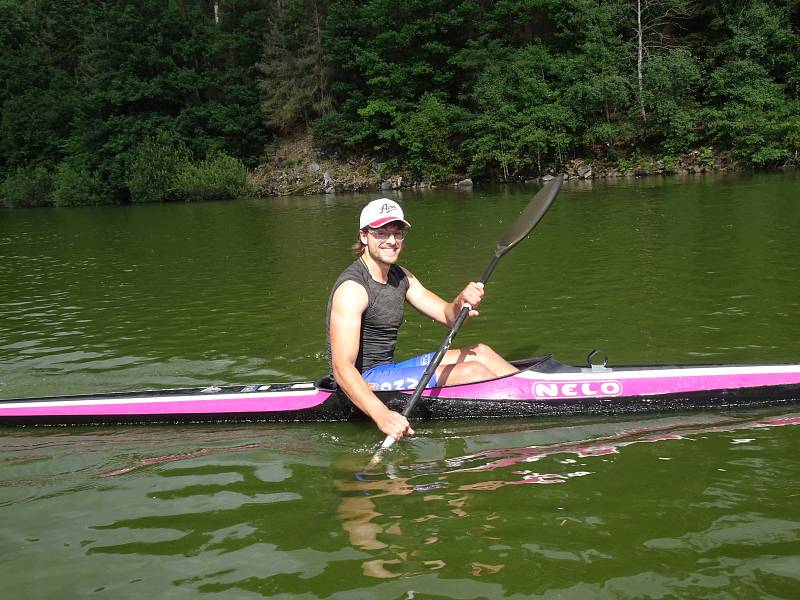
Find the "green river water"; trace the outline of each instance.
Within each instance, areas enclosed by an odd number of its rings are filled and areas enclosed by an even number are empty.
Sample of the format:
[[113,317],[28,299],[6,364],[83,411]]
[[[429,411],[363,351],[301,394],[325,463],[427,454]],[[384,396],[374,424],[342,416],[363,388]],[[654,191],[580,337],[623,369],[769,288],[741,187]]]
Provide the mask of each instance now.
[[[9,598],[47,598],[798,598],[800,582],[800,404],[763,410],[527,420],[469,420],[415,425],[417,436],[393,447],[376,473],[356,478],[383,436],[368,423],[201,425],[0,429],[0,573]],[[375,193],[193,204],[0,211],[0,398],[218,384],[311,380],[326,372],[324,318],[329,285],[347,264],[360,209]],[[487,288],[480,316],[466,325],[454,345],[484,341],[512,359],[552,352],[562,362],[582,363],[589,349],[602,348],[612,364],[800,362],[800,177],[789,174],[568,183],[532,235],[501,261]],[[538,188],[396,193],[412,225],[402,262],[430,288],[449,298],[482,273],[500,236]],[[447,332],[408,310],[399,343],[399,358],[436,349]]]

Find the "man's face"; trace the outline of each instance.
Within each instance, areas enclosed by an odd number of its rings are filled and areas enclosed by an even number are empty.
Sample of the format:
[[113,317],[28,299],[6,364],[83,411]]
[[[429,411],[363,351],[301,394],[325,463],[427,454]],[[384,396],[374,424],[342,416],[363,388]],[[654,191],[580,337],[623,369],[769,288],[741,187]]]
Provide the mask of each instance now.
[[361,236],[362,242],[366,244],[370,257],[377,262],[387,264],[394,264],[397,260],[401,252],[406,231],[404,225],[398,222],[391,222],[379,228],[367,228],[366,233],[362,232]]

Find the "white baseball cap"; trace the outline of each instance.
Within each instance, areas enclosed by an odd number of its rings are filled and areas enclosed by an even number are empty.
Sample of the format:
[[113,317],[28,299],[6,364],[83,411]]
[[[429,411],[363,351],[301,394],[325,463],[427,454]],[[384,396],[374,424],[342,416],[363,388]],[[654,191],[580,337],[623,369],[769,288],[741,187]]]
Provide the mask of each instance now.
[[392,221],[400,221],[410,228],[410,224],[404,218],[403,212],[400,206],[395,202],[387,198],[381,198],[369,202],[363,209],[360,216],[360,221],[359,230],[368,227],[378,228]]

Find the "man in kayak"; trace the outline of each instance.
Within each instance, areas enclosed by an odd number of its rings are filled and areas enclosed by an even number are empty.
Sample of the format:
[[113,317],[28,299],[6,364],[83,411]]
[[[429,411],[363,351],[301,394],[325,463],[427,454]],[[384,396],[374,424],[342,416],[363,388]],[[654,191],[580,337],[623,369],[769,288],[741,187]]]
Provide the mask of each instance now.
[[[470,305],[469,317],[478,316],[476,308],[483,298],[484,290],[481,284],[471,282],[449,303],[424,287],[412,273],[397,264],[409,225],[398,203],[384,198],[368,203],[361,212],[357,242],[352,249],[357,258],[335,281],[330,296],[327,311],[328,350],[333,378],[350,400],[372,419],[384,434],[398,440],[405,434],[414,434],[405,416],[387,408],[372,391],[414,389],[434,356],[433,352],[400,362],[394,362],[394,354],[405,301],[433,320],[451,327],[466,303]],[[465,383],[512,374],[518,370],[483,343],[466,348],[448,350],[427,387]]]

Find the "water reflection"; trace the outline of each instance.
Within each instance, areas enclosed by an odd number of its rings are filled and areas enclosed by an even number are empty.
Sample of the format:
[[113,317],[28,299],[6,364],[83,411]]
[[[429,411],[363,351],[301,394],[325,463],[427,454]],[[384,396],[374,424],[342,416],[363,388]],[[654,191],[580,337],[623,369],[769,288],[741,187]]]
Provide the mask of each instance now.
[[[460,454],[433,461],[426,461],[405,465],[385,465],[385,475],[393,479],[399,473],[406,474],[410,482],[415,479],[414,490],[420,492],[450,486],[448,480],[460,474],[502,470],[523,463],[533,463],[560,455],[572,455],[559,460],[557,464],[566,465],[557,472],[533,473],[527,469],[510,473],[522,476],[520,480],[500,481],[497,485],[513,485],[521,483],[563,483],[572,477],[587,475],[587,472],[570,470],[570,466],[578,464],[579,459],[617,454],[621,448],[632,445],[684,439],[699,435],[798,424],[798,415],[794,414],[745,419],[736,414],[700,414],[671,417],[653,417],[640,421],[619,420],[606,422],[589,421],[585,424],[549,427],[531,430],[517,424],[508,424],[506,431],[493,427],[491,435],[495,447],[477,452]],[[515,446],[514,440],[538,438],[540,443]],[[380,475],[366,473],[367,477],[376,477]],[[734,440],[735,444],[750,440]],[[421,482],[433,478],[437,481]]]
[[[677,441],[692,441],[720,434],[742,433],[728,440],[731,446],[745,446],[756,440],[753,431],[800,424],[800,413],[744,418],[739,415],[696,415],[673,417],[656,417],[640,421],[623,421],[529,430],[511,424],[507,432],[492,430],[493,448],[439,459],[401,464],[386,463],[378,473],[359,473],[355,479],[339,479],[334,483],[341,496],[337,514],[352,546],[370,552],[371,558],[362,563],[362,573],[368,577],[383,579],[446,570],[452,576],[463,576],[465,567],[471,576],[498,573],[504,569],[502,545],[508,533],[530,521],[553,532],[561,530],[564,535],[570,526],[595,528],[606,526],[601,516],[551,505],[526,513],[517,513],[512,507],[508,515],[492,509],[492,496],[482,496],[483,492],[506,493],[496,504],[508,507],[508,493],[536,507],[536,498],[514,494],[510,489],[529,484],[564,484],[575,478],[583,478],[608,469],[604,463],[629,446]],[[467,566],[452,558],[454,538],[477,548],[493,548],[501,551],[488,553],[494,560],[468,562]],[[537,553],[560,552],[579,562],[590,563],[611,557],[595,550],[584,553],[563,552],[536,545]],[[678,547],[697,546],[694,538],[705,539],[706,533],[700,532],[690,536],[689,541],[654,539],[648,542],[653,548],[666,544]],[[559,441],[530,445],[505,447],[503,437],[513,441],[521,436]],[[739,495],[727,487],[717,492],[733,503]],[[714,494],[721,482],[705,489],[705,495]],[[668,451],[662,450],[660,460],[672,460]],[[533,469],[531,463],[541,463],[542,469]],[[391,500],[397,497],[407,497],[400,503]]]
[[[770,412],[626,418],[424,425],[418,438],[401,445],[376,472],[353,477],[374,451],[374,431],[349,424],[209,427],[8,430],[0,437],[1,495],[6,516],[4,538],[14,543],[16,567],[33,563],[45,550],[68,572],[89,564],[92,589],[114,589],[118,597],[158,596],[164,590],[268,596],[337,591],[399,598],[395,585],[424,594],[452,598],[455,585],[479,586],[483,597],[541,594],[580,571],[587,580],[587,595],[603,594],[610,572],[616,573],[613,585],[625,588],[652,577],[657,565],[669,565],[675,576],[664,582],[665,589],[676,590],[698,570],[736,579],[733,568],[750,574],[759,568],[756,562],[725,563],[744,546],[789,557],[798,536],[785,515],[796,513],[789,462],[780,458],[790,437],[765,434],[800,422],[800,412]],[[19,584],[27,571],[11,566]],[[24,580],[34,593],[38,583]],[[767,504],[785,503],[772,511]]]

